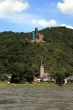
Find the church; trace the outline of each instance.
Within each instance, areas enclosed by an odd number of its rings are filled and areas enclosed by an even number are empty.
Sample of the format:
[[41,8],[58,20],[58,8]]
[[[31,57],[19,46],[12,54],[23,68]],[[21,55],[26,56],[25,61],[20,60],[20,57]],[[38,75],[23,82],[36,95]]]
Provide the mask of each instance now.
[[41,82],[41,81],[45,82],[49,81],[49,74],[44,72],[46,71],[45,70],[43,65],[41,61],[40,69],[39,67],[39,73],[38,77],[36,77],[34,78],[34,82]]

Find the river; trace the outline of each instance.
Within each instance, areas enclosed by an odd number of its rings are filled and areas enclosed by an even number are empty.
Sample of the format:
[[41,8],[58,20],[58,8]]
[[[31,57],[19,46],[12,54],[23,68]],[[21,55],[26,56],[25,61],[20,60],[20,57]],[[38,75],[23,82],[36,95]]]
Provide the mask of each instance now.
[[71,86],[67,87],[69,86],[66,87],[60,86],[49,87],[51,86],[33,86],[29,85],[31,86],[15,86],[9,87],[11,86],[7,87],[0,87],[0,110],[73,110],[73,86],[69,87]]

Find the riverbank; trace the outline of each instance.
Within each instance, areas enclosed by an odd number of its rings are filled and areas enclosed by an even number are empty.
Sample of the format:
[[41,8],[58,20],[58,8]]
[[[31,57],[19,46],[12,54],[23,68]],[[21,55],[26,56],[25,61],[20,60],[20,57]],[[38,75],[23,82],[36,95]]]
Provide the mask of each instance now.
[[0,86],[54,86],[56,84],[52,83],[40,83],[32,84],[28,83],[24,84],[20,84],[10,83],[11,84],[4,83],[0,83]]
[[[45,86],[54,87],[59,86],[59,85],[52,83],[41,83],[31,84],[29,83],[25,84],[21,84],[9,83],[11,84],[4,83],[0,83],[0,87],[4,86],[2,87],[7,86]],[[66,87],[69,86],[67,87],[72,86],[73,86],[73,84],[71,83],[69,84],[65,84],[61,86],[62,88],[62,86]]]

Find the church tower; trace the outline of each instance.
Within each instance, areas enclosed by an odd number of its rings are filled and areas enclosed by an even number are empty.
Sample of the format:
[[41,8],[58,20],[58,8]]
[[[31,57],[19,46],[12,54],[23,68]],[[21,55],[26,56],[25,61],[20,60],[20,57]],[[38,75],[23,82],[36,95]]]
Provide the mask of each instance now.
[[44,74],[44,66],[43,66],[41,61],[40,72],[40,78],[43,78]]

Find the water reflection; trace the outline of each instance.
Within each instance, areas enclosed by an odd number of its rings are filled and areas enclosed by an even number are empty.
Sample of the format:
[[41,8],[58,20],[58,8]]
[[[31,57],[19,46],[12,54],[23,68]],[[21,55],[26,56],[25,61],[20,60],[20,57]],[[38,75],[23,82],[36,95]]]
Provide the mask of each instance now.
[[34,87],[30,86],[24,87],[16,86],[18,87],[0,87],[0,110],[73,110],[73,91],[72,87],[58,87],[60,86],[53,87],[43,86],[43,87],[41,86],[37,87],[39,86]]

